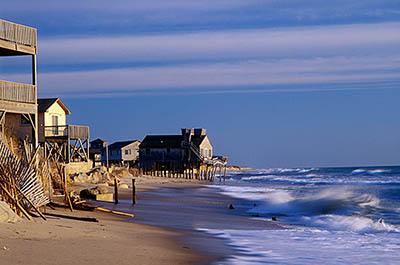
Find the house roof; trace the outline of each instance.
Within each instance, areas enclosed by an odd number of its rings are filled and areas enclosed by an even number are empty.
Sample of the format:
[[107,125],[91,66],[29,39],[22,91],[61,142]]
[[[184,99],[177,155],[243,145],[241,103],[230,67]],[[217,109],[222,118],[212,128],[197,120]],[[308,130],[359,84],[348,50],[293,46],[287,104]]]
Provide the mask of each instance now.
[[[181,135],[147,135],[140,145],[140,148],[181,148],[182,146],[183,136]],[[191,139],[194,145],[199,146],[206,136],[197,136],[193,135]]]
[[104,139],[98,138],[97,139],[90,142],[91,143],[104,143],[107,141],[102,140]]
[[139,140],[131,140],[129,141],[124,141],[116,142],[108,146],[109,151],[111,149],[120,149],[128,145],[137,141]]
[[67,115],[71,114],[70,110],[66,107],[64,103],[58,98],[43,98],[37,100],[38,104],[38,112],[41,113],[46,112],[51,106],[57,102],[66,113],[66,115]]
[[149,135],[145,137],[140,146],[140,148],[180,148],[183,139],[182,135]]
[[90,142],[91,144],[94,143],[107,143],[107,141],[102,140],[104,139],[98,138]]

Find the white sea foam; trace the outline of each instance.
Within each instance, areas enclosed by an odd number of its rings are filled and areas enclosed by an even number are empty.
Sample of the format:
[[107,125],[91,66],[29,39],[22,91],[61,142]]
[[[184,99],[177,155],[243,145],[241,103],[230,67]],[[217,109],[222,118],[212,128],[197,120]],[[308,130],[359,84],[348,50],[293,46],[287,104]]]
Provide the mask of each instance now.
[[295,227],[294,229],[282,230],[222,230],[200,229],[200,230],[228,240],[229,244],[239,250],[238,254],[230,257],[218,264],[262,264],[266,263],[283,264],[400,264],[400,256],[398,252],[400,249],[400,238],[398,233],[388,233],[374,234],[324,230],[315,228]]
[[371,174],[371,175],[383,173],[390,173],[391,171],[392,170],[384,169],[374,169],[370,170],[362,169],[355,169],[357,170],[353,170],[352,172],[353,176],[355,174]]
[[363,234],[367,233],[372,234],[386,232],[393,232],[400,233],[399,227],[390,224],[386,224],[383,219],[373,220],[367,217],[355,216],[328,215],[327,215],[323,215],[319,216],[305,216],[301,218],[301,223],[308,226],[317,227],[325,229],[329,231],[342,231],[353,232]]
[[244,181],[260,180],[264,180],[273,179],[277,177],[276,175],[258,175],[256,176],[242,177],[241,180]]

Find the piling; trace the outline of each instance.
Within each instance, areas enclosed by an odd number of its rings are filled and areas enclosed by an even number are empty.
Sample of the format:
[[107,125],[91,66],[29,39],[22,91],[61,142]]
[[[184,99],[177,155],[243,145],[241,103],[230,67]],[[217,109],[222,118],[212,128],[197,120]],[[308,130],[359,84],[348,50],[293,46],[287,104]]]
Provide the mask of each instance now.
[[135,205],[136,203],[136,191],[135,182],[135,178],[132,178],[132,204]]
[[118,204],[118,185],[116,177],[114,180],[114,203],[117,204]]

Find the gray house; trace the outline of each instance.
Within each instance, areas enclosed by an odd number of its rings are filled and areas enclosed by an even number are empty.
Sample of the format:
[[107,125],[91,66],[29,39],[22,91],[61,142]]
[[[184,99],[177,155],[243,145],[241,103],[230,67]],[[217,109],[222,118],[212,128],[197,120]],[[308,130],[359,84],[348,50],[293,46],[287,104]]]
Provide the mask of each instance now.
[[139,150],[139,162],[140,166],[144,171],[153,170],[183,170],[187,168],[197,168],[201,164],[213,159],[213,148],[206,134],[206,129],[189,129],[185,128],[181,130],[181,135],[147,135],[140,145]]
[[[138,140],[132,140],[130,141],[126,141],[116,142],[108,146],[108,155],[109,163],[117,164],[132,165],[136,162],[139,156],[139,149],[140,141]],[[103,153],[102,158],[103,164],[107,162],[105,160],[106,158],[105,151],[103,148]]]

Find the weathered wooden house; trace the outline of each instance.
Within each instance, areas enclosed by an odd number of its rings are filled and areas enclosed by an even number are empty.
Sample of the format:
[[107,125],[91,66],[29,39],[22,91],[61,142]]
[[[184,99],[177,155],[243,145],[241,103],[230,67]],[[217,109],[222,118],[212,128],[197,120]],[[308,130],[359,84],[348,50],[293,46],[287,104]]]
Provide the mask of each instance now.
[[90,142],[90,153],[89,157],[93,162],[93,166],[107,165],[107,159],[108,161],[107,154],[108,146],[108,142],[103,140],[99,138]]
[[[116,142],[108,146],[108,156],[109,162],[113,164],[134,165],[138,159],[139,155],[139,146],[141,142],[138,140],[132,140],[130,141],[126,141]],[[103,148],[103,153],[102,158],[106,159],[105,151]],[[103,163],[105,162],[103,159]]]
[[144,172],[153,171],[183,171],[190,168],[199,168],[202,164],[206,164],[208,161],[212,161],[213,155],[213,147],[206,134],[206,129],[188,129],[186,128],[181,130],[181,135],[150,135],[145,137],[140,146],[139,153],[139,159],[140,167]]
[[38,145],[38,135],[37,94],[37,67],[36,63],[37,49],[37,29],[13,23],[0,19],[0,56],[31,56],[31,84],[20,83],[0,80],[0,123],[3,134],[6,129],[22,140],[27,140],[32,143],[35,147]]

